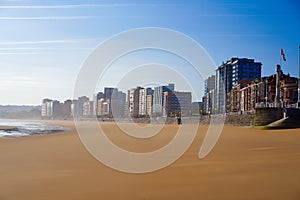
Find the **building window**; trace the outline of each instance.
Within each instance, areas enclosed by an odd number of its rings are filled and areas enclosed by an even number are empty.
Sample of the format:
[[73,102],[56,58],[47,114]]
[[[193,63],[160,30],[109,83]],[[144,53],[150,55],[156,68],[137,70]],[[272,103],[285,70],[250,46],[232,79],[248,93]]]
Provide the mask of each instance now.
[[287,97],[292,98],[293,98],[293,89],[290,89],[289,92],[289,96]]

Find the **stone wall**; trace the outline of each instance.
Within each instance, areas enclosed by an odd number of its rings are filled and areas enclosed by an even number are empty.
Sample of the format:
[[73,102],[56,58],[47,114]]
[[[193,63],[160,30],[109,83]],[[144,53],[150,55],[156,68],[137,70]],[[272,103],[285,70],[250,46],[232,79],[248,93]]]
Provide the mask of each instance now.
[[240,115],[227,115],[225,120],[225,124],[227,125],[242,126],[252,126],[253,124],[254,119],[255,115],[253,114],[242,114]]
[[283,118],[284,116],[283,108],[279,108],[272,107],[268,108],[256,108],[255,111],[254,126],[264,126],[276,121]]
[[[288,117],[292,118],[296,120],[300,120],[300,109],[294,108],[287,108],[287,113]],[[300,124],[300,121],[299,122]]]
[[[254,114],[233,114],[229,115],[226,115],[224,125],[235,126],[252,126],[253,124],[254,118]],[[210,118],[207,116],[201,119],[200,120],[200,124],[203,125],[209,125],[210,123]],[[192,123],[191,121],[185,122],[184,120],[184,123]],[[198,122],[194,120],[194,123],[196,123]]]

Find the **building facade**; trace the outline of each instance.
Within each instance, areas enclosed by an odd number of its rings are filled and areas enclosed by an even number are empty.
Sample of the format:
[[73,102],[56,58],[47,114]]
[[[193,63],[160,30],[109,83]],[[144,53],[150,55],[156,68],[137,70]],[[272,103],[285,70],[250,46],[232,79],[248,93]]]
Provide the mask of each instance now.
[[52,111],[51,104],[52,100],[47,98],[42,100],[41,111],[41,117],[44,118],[48,118],[52,117]]
[[148,94],[146,97],[146,115],[148,116],[152,116],[153,101],[153,94]]
[[137,86],[139,87],[129,90],[128,91],[128,109],[129,117],[138,117],[140,112],[139,113],[140,101],[140,90],[144,89],[144,88]]
[[278,96],[279,100],[279,105],[276,104],[276,85],[277,73],[267,77],[258,78],[254,80],[250,81],[242,81],[238,83],[236,88],[229,93],[230,99],[229,106],[230,104],[230,112],[239,112],[241,113],[254,112],[256,107],[274,107],[278,106],[283,107],[296,107],[298,96],[298,78],[292,77],[288,74],[287,75],[280,71],[279,76],[279,92]]
[[145,88],[143,88],[139,90],[139,108],[138,115],[141,116],[146,116],[147,112],[147,101],[146,103],[147,98],[146,100],[147,94],[147,89]]
[[212,75],[212,76],[205,80],[204,83],[204,95],[205,97],[203,102],[204,112],[205,113],[209,114],[210,113],[214,113],[213,107],[214,109],[215,105],[215,86],[216,82],[215,75]]
[[64,100],[63,109],[63,116],[61,117],[66,118],[71,118],[72,114],[72,100],[66,100],[65,102]]
[[167,91],[168,92],[164,92],[164,99],[163,112],[163,116],[171,117],[178,116],[187,116],[191,114],[191,92],[179,92],[177,91],[173,92]]
[[162,86],[156,87],[154,88],[153,97],[152,114],[156,116],[160,116],[163,115],[164,97],[164,92],[174,92],[175,86],[174,84],[169,84],[166,86]]
[[235,88],[236,88],[238,83],[243,80],[247,79],[249,80],[253,80],[261,77],[261,68],[262,64],[259,62],[255,62],[254,59],[242,58],[231,58],[231,59],[221,64],[216,71],[216,80],[215,89],[216,87],[215,96],[215,107],[216,113],[223,114],[227,112],[230,112],[231,106],[228,104],[229,98],[228,94]]

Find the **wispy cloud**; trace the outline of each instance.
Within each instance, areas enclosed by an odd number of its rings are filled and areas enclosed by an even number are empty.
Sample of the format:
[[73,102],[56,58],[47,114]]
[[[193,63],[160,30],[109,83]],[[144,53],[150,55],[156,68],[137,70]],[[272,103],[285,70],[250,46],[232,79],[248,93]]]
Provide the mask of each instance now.
[[44,48],[38,48],[32,47],[34,48],[21,47],[18,47],[14,48],[0,48],[0,51],[4,51],[17,50],[40,50]]
[[54,51],[59,50],[91,50],[92,48],[77,47],[65,48],[51,48],[45,47],[47,48],[41,47],[42,48],[36,47],[18,47],[2,48],[0,46],[0,51],[19,51],[36,50],[56,50]]
[[4,9],[58,9],[77,8],[88,8],[101,7],[105,8],[112,7],[149,7],[168,6],[179,6],[179,4],[136,4],[128,4],[114,3],[112,4],[77,4],[59,5],[23,5],[5,6],[0,6],[0,10],[1,8]]
[[29,81],[33,80],[33,77],[25,76],[13,76],[8,78],[11,80],[18,80]]
[[265,37],[276,36],[273,34],[211,34],[209,35],[203,35],[201,36],[210,37]]
[[275,16],[274,14],[270,15],[266,14],[199,14],[194,16],[201,17],[271,17]]
[[21,2],[25,0],[23,0],[0,0],[3,2]]
[[19,87],[30,86],[41,85],[42,83],[43,82],[32,77],[20,76],[10,76],[8,77],[1,77],[0,84],[1,87],[10,87],[21,86]]
[[[75,20],[94,19],[110,19],[115,18],[117,17],[111,16],[36,16],[32,17],[22,16],[3,16],[5,17],[0,17],[0,20]],[[205,14],[201,15],[195,15],[193,16],[202,17],[273,17],[276,15],[266,15],[248,14]],[[128,16],[123,16],[123,18],[143,18],[143,16],[137,16],[132,15]],[[156,16],[152,16],[152,18],[154,17]]]
[[99,19],[103,18],[107,18],[109,17],[97,16],[46,16],[28,17],[17,17],[11,16],[13,17],[8,16],[6,17],[0,17],[0,20],[73,20],[84,19],[88,19],[99,18]]
[[81,39],[74,39],[56,40],[39,40],[27,41],[29,40],[23,41],[0,41],[0,45],[26,45],[45,44],[56,44],[73,43],[78,43],[83,41],[94,40],[99,40],[99,38],[85,38]]
[[22,44],[20,45],[25,44],[49,44],[66,43],[74,43],[74,41],[70,40],[41,40],[37,41],[3,41],[1,42],[0,40],[0,45],[17,45]]
[[5,55],[35,55],[40,53],[37,52],[0,52],[0,56]]

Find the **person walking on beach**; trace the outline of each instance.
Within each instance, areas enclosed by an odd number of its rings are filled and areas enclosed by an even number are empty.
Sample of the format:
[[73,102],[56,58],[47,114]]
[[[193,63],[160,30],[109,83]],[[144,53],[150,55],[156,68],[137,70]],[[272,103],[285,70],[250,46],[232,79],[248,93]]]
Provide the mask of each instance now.
[[177,124],[180,125],[182,124],[182,121],[180,116],[178,116],[177,119]]

